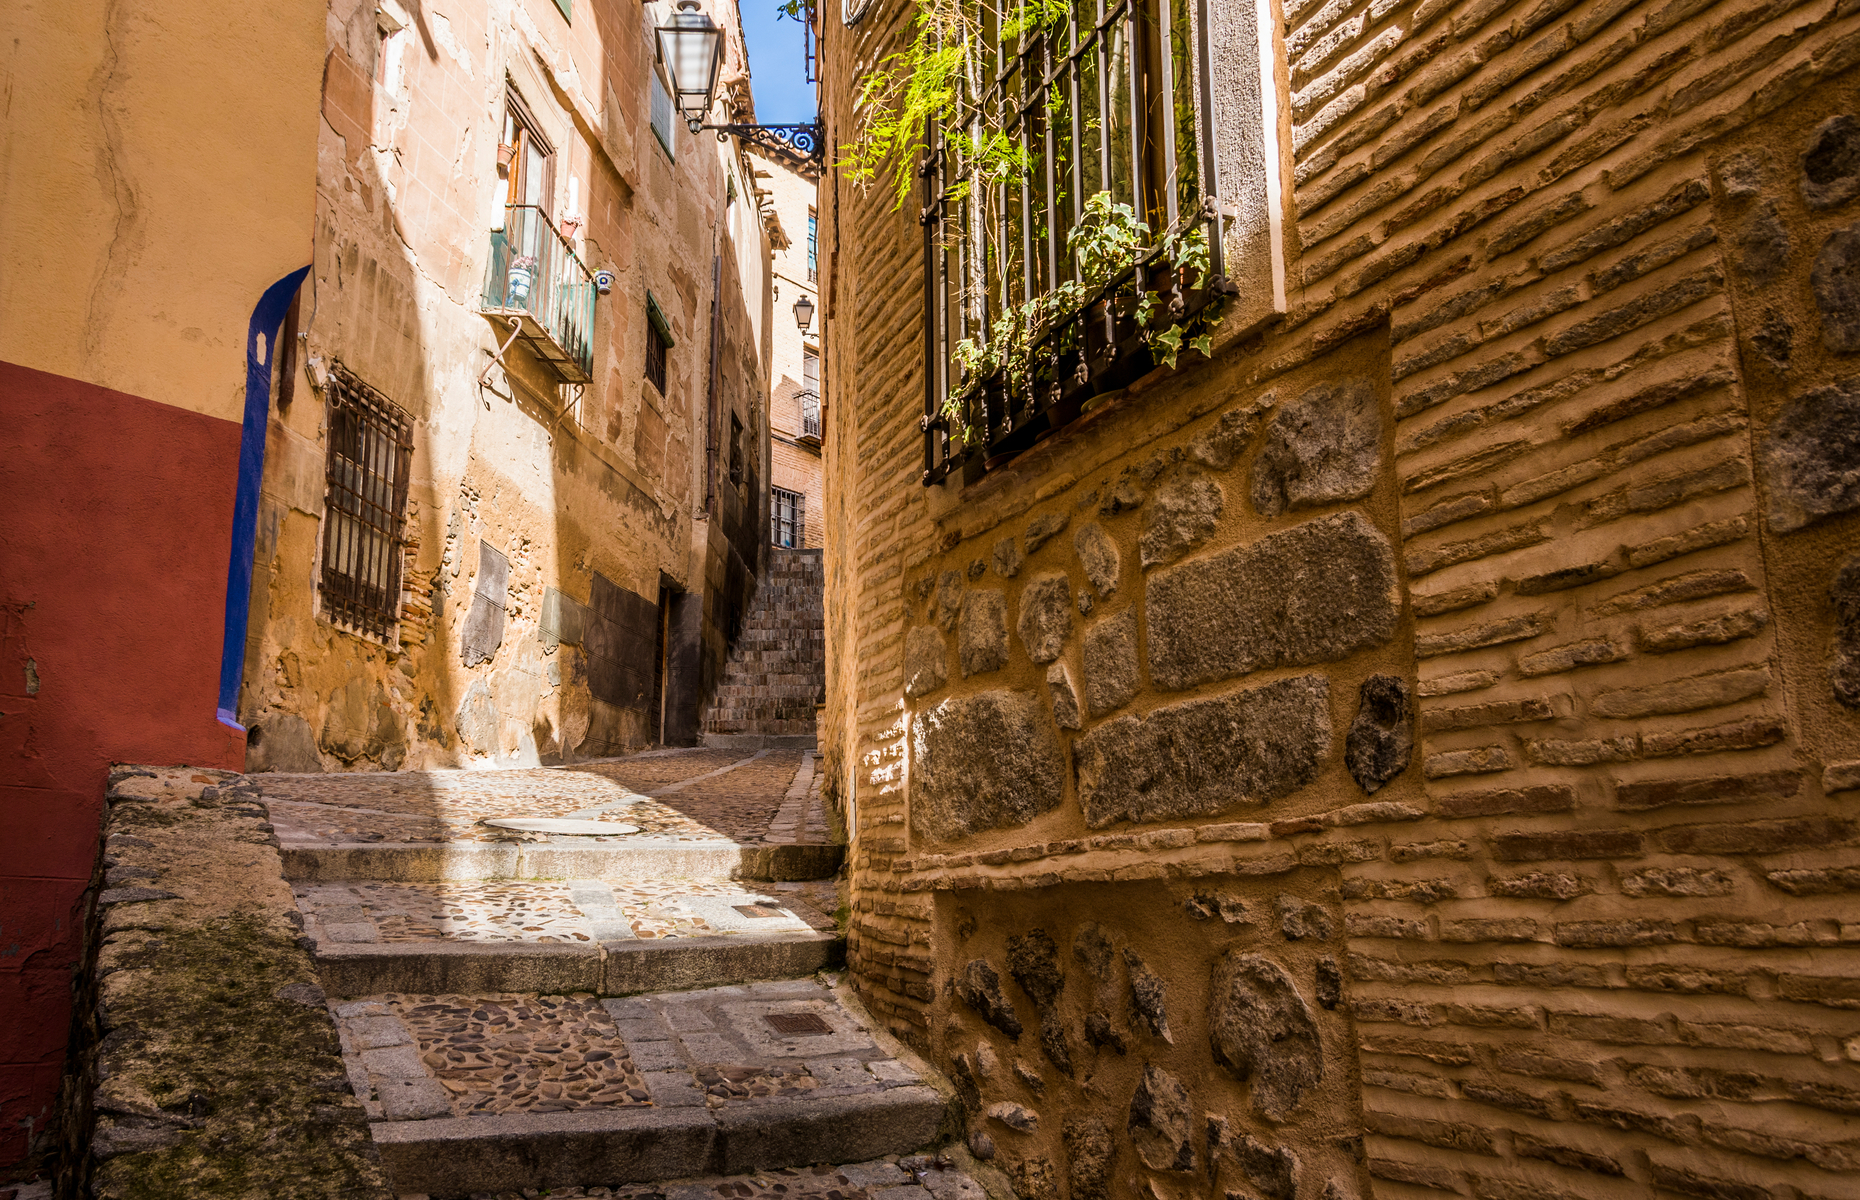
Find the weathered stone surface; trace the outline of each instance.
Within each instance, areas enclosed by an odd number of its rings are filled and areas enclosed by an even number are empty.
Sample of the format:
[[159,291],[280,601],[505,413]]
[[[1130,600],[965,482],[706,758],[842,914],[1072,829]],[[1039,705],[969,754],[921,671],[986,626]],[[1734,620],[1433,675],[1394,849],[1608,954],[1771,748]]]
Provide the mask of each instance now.
[[1101,596],[1108,597],[1115,593],[1118,586],[1121,567],[1121,557],[1115,545],[1102,527],[1096,524],[1089,524],[1079,528],[1074,535],[1074,548],[1087,579]]
[[1055,742],[1041,718],[1038,702],[1028,693],[991,691],[943,702],[915,718],[912,725],[913,766],[909,821],[916,835],[940,841],[956,839],[981,830],[1021,825],[1059,804],[1063,782],[1062,762]]
[[985,1113],[988,1118],[999,1122],[1012,1130],[1023,1133],[1032,1133],[1038,1128],[1038,1113],[1022,1105],[1006,1101],[1000,1101],[988,1106]]
[[1024,1028],[1011,1003],[1002,991],[1000,976],[985,960],[975,959],[966,964],[957,980],[957,993],[964,1003],[986,1022],[1012,1039],[1018,1039]]
[[480,541],[479,566],[471,602],[459,636],[463,666],[470,667],[493,660],[503,638],[506,616],[509,566],[506,556],[487,542]]
[[1149,968],[1135,951],[1127,947],[1122,951],[1128,972],[1132,993],[1131,1006],[1134,1024],[1139,1024],[1166,1043],[1174,1044],[1169,1029],[1166,1009],[1167,991],[1165,981]]
[[1292,895],[1281,893],[1276,898],[1275,905],[1279,918],[1281,935],[1288,940],[1329,940],[1335,932],[1335,923],[1330,913],[1323,906],[1306,902]]
[[1116,1146],[1108,1127],[1097,1116],[1069,1120],[1062,1129],[1070,1186],[1070,1200],[1108,1200],[1112,1167],[1116,1152]]
[[1072,681],[1069,668],[1062,662],[1055,662],[1048,669],[1046,679],[1051,700],[1055,725],[1060,729],[1075,730],[1082,728],[1081,715],[1076,690]]
[[1094,608],[1094,593],[1089,589],[1080,589],[1077,594],[1076,605],[1081,616],[1089,616]]
[[485,679],[475,679],[460,704],[456,718],[456,728],[461,739],[469,749],[478,754],[496,754],[498,747],[499,717],[497,708]]
[[1222,414],[1215,426],[1194,438],[1187,447],[1187,456],[1191,461],[1216,470],[1225,470],[1246,450],[1264,422],[1266,412],[1276,403],[1276,393],[1268,393],[1249,404]]
[[1413,746],[1412,700],[1407,682],[1396,675],[1376,674],[1362,682],[1359,693],[1359,709],[1346,738],[1345,761],[1351,775],[1366,794],[1372,794],[1396,777],[1410,765]]
[[1188,550],[1204,542],[1215,532],[1226,499],[1219,483],[1199,471],[1182,471],[1160,486],[1144,512],[1139,547],[1141,564],[1144,568],[1172,561]]
[[959,627],[958,644],[959,661],[963,677],[997,670],[1007,665],[1008,637],[1005,596],[999,589],[971,590],[964,599]]
[[1013,1065],[1014,1076],[1035,1095],[1043,1095],[1045,1088],[1044,1080],[1039,1073],[1020,1059],[1016,1059]]
[[961,575],[952,569],[942,572],[938,580],[935,601],[936,624],[946,632],[954,632],[963,608],[963,596],[964,588]]
[[1831,587],[1831,598],[1835,614],[1835,644],[1830,669],[1830,679],[1835,696],[1841,703],[1850,707],[1860,707],[1860,555],[1848,560],[1836,574]]
[[1296,1193],[1297,1158],[1288,1148],[1269,1146],[1243,1131],[1236,1134],[1222,1117],[1210,1117],[1208,1122],[1210,1154],[1232,1165],[1249,1184],[1266,1200],[1293,1200]]
[[1772,369],[1781,372],[1786,372],[1792,364],[1794,327],[1785,314],[1772,309],[1766,311],[1763,320],[1749,337],[1750,346],[1767,361]]
[[985,1162],[993,1159],[996,1153],[996,1146],[991,1136],[980,1128],[970,1134],[967,1143],[970,1151],[977,1159]]
[[1307,1090],[1322,1080],[1323,1063],[1317,1027],[1293,980],[1280,965],[1261,955],[1229,950],[1214,965],[1209,1017],[1214,1059],[1244,1081],[1251,1081],[1252,1104],[1262,1116],[1275,1122],[1286,1121]]
[[1066,528],[1069,520],[1069,514],[1063,511],[1039,515],[1030,522],[1024,534],[1025,553],[1030,556],[1048,541]]
[[1204,921],[1218,916],[1225,924],[1250,924],[1250,917],[1245,901],[1239,897],[1226,892],[1196,892],[1184,905],[1185,911],[1194,919]]
[[1138,1157],[1153,1170],[1188,1172],[1196,1169],[1196,1156],[1193,1144],[1192,1121],[1188,1093],[1177,1078],[1151,1063],[1146,1063],[1142,1078],[1130,1103],[1127,1130]]
[[991,558],[993,568],[998,575],[1004,578],[1012,578],[1017,575],[1023,564],[1024,560],[1016,538],[1010,535],[996,541],[992,547]]
[[1218,813],[1242,803],[1261,804],[1287,795],[1314,779],[1331,745],[1327,678],[1307,674],[1229,695],[1190,701],[1156,710],[1144,717],[1126,716],[1105,723],[1076,740],[1074,749],[1081,804],[1090,827],[1099,828],[1120,820],[1155,821]]
[[1773,202],[1765,202],[1755,208],[1745,220],[1738,238],[1739,265],[1755,284],[1764,285],[1774,280],[1786,266],[1790,248],[1790,239]]
[[1335,1010],[1340,1002],[1342,991],[1342,975],[1339,965],[1335,959],[1325,957],[1318,961],[1315,968],[1315,995],[1320,1006],[1327,1010]]
[[[405,757],[407,742],[406,727],[391,705],[385,688],[378,680],[371,688],[359,675],[331,693],[318,740],[321,749],[348,764],[374,763],[386,770],[397,770]],[[485,742],[473,742],[479,753],[495,753],[497,749],[497,730],[494,716],[490,736]],[[474,687],[484,682],[476,679]]]
[[967,569],[967,575],[970,580],[978,580],[987,572],[987,564],[980,558],[971,561]]
[[913,698],[925,695],[944,686],[948,679],[947,648],[942,634],[933,626],[920,626],[912,629],[906,636],[904,647],[905,694]]
[[324,769],[317,748],[314,734],[308,722],[301,716],[289,713],[273,713],[252,724],[248,736],[245,767],[248,773],[278,772],[283,773],[320,773]]
[[1822,323],[1823,344],[1831,351],[1848,354],[1860,349],[1860,223],[1829,233],[1818,253],[1811,276],[1813,292]]
[[1135,614],[1130,609],[1099,622],[1088,630],[1084,639],[1084,664],[1087,702],[1092,716],[1101,716],[1123,706],[1136,696],[1139,685],[1139,668]]
[[1019,1200],[1059,1200],[1058,1172],[1051,1160],[1036,1156],[1017,1163],[1009,1170],[1010,1182]]
[[1059,966],[1057,946],[1043,929],[1036,929],[1024,935],[1011,936],[1008,941],[1008,968],[1010,974],[1038,1007],[1045,1008],[1054,1004],[1063,988],[1064,976]]
[[1819,518],[1860,508],[1860,375],[1809,391],[1788,401],[1770,427],[1763,449],[1763,466],[1770,495],[1770,522],[1779,533],[1797,529]]
[[1068,579],[1062,574],[1048,574],[1032,580],[1022,591],[1017,631],[1029,657],[1036,663],[1048,663],[1059,657],[1072,630],[1071,601]]
[[1265,443],[1252,465],[1251,496],[1255,507],[1269,518],[1285,511],[1362,498],[1373,489],[1379,462],[1382,420],[1372,386],[1359,379],[1316,386],[1280,409],[1268,428]]
[[1085,1024],[1085,1034],[1087,1042],[1095,1048],[1106,1048],[1111,1049],[1121,1056],[1127,1052],[1127,1045],[1121,1034],[1112,1024],[1107,1014],[1099,1011],[1088,1014]]
[[1058,1007],[1047,1007],[1040,1012],[1040,1041],[1043,1053],[1063,1072],[1070,1075],[1073,1067],[1067,1035],[1067,1024]]
[[1860,121],[1849,115],[1839,115],[1828,119],[1816,128],[1810,137],[1801,161],[1801,189],[1805,201],[1811,209],[1832,208],[1860,194]]
[[1748,150],[1732,155],[1717,165],[1715,169],[1726,197],[1732,199],[1746,199],[1761,194],[1765,187],[1769,164],[1767,154],[1759,150]]
[[1158,571],[1147,579],[1148,658],[1153,685],[1178,690],[1272,666],[1295,666],[1337,661],[1359,650],[1387,643],[1394,635],[1399,607],[1393,551],[1385,537],[1357,512],[1344,512],[1310,521],[1252,543]]

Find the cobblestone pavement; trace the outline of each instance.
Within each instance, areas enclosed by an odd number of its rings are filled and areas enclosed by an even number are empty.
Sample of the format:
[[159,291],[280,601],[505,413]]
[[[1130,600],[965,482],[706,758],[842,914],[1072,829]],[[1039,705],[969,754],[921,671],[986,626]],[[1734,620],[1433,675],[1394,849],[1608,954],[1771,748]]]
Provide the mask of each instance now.
[[[552,1189],[542,1192],[481,1193],[480,1200],[522,1200],[542,1195],[551,1200],[581,1200],[586,1197],[619,1200],[986,1200],[986,1193],[970,1176],[946,1163],[921,1156],[848,1165],[828,1165],[761,1172],[754,1174],[612,1188],[603,1187]],[[428,1200],[423,1195],[407,1194],[399,1200]]]
[[571,1111],[633,1105],[726,1107],[800,1095],[831,1096],[867,1094],[916,1083],[916,1072],[881,1049],[863,1025],[816,980],[793,980],[603,1001],[585,993],[572,996],[375,996],[333,1005],[352,1085],[372,1120],[414,1120],[441,1116]]
[[333,943],[486,942],[578,943],[628,938],[657,938],[834,930],[832,881],[801,885],[669,879],[663,880],[486,881],[297,883],[293,888],[310,937]]
[[[557,767],[510,770],[455,770],[249,776],[269,806],[280,840],[298,843],[422,843],[528,841],[608,842],[620,838],[682,842],[727,840],[743,844],[796,840],[796,831],[809,825],[805,814],[771,834],[771,826],[806,764],[811,785],[811,753],[773,750],[752,753],[688,748]],[[619,829],[611,836],[535,834],[482,825],[483,820],[510,817],[576,818],[635,827],[637,834]]]

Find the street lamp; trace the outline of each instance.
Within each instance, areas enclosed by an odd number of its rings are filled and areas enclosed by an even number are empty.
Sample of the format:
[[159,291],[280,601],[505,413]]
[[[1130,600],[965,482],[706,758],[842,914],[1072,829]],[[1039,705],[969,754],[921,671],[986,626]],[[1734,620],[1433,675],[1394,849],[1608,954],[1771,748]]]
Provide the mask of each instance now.
[[669,24],[657,28],[658,53],[672,77],[674,104],[692,132],[698,132],[710,108],[722,60],[722,31],[699,7],[697,0],[682,0]]
[[799,330],[803,333],[808,332],[815,309],[815,304],[811,297],[804,293],[794,302],[793,310]]
[[797,125],[703,124],[712,104],[722,60],[722,30],[700,9],[698,0],[680,0],[679,9],[668,24],[656,28],[658,52],[671,77],[675,105],[693,133],[706,129],[717,131],[720,142],[733,134],[782,153],[800,158],[804,166],[820,167],[823,161],[822,128],[819,121]]

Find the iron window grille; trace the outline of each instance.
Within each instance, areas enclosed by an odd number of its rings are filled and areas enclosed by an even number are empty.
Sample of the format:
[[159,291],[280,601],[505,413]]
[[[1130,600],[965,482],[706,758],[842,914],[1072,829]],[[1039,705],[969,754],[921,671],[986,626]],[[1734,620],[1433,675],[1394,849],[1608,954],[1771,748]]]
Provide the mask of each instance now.
[[[996,10],[984,0],[957,0],[975,28],[951,118],[926,130],[924,234],[924,484],[935,484],[976,456],[988,463],[1005,458],[1077,417],[1088,398],[1130,384],[1155,365],[1137,319],[1140,306],[1154,305],[1174,321],[1190,319],[1232,288],[1225,278],[1215,195],[1208,0],[1073,0],[1063,18],[1002,41],[1000,28],[1029,16],[1027,0],[1007,0]],[[1082,280],[1067,241],[1097,192],[1132,209],[1149,231],[1131,264],[1060,311],[1047,310],[1020,370],[967,371],[956,351],[963,342],[986,345],[1018,307]],[[1206,230],[1207,270],[1191,273],[1170,256],[1199,230]],[[1003,145],[1021,169],[1001,172]]]
[[816,390],[804,390],[797,394],[797,401],[800,407],[802,424],[802,437],[818,439],[821,437],[820,397]]
[[412,455],[411,420],[406,412],[337,363],[331,370],[327,390],[328,414],[325,511],[320,591],[324,616],[335,624],[385,641],[391,637],[398,616],[405,537],[405,511]]
[[771,489],[774,514],[774,545],[786,548],[796,548],[801,546],[804,539],[804,519],[805,499],[803,494],[776,487]]

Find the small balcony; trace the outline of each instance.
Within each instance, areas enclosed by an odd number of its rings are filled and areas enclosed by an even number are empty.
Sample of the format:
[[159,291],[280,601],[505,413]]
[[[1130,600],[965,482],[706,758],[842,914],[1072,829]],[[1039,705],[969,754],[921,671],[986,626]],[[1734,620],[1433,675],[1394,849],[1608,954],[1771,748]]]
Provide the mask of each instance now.
[[508,205],[503,228],[491,231],[491,247],[480,311],[498,326],[501,340],[513,333],[564,383],[586,383],[592,380],[592,340],[596,287],[591,274],[542,209],[531,205]]
[[810,438],[818,441],[821,436],[821,411],[820,398],[817,391],[810,389],[799,392],[796,398],[801,410],[803,438]]

